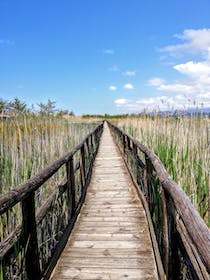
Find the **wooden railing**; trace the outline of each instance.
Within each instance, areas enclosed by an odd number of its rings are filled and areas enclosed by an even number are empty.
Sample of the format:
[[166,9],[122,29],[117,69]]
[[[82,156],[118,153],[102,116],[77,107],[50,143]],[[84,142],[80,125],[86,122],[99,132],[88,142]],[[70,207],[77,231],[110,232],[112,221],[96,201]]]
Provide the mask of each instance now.
[[[98,148],[103,126],[101,123],[96,129],[85,138],[83,142],[74,149],[39,173],[17,188],[0,197],[0,279],[27,279],[31,280],[48,279],[67,241],[85,197],[87,187],[90,181],[93,164]],[[59,173],[64,177],[63,182],[55,185]],[[46,192],[50,193],[43,203],[40,198]],[[51,194],[50,187],[52,183],[55,186]]]
[[[167,279],[209,279],[210,267],[210,233],[208,228],[190,201],[188,197],[180,187],[169,176],[159,158],[149,149],[114,125],[109,122],[109,126],[116,142],[124,158],[126,164],[143,203],[147,217],[157,265],[160,279],[163,279],[165,274]],[[164,271],[160,268],[163,263]]]

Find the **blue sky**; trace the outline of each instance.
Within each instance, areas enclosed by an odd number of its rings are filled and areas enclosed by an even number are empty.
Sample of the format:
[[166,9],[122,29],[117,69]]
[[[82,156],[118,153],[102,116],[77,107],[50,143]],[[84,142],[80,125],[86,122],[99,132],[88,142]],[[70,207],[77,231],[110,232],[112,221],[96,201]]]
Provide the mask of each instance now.
[[144,109],[151,110],[184,109],[195,106],[210,107],[210,0],[204,0],[128,0],[4,0],[0,0],[0,98],[10,100],[17,97],[29,104],[36,104],[40,102],[47,102],[48,99],[55,100],[60,108],[72,110],[77,114],[98,114],[110,113],[110,114],[139,112]]

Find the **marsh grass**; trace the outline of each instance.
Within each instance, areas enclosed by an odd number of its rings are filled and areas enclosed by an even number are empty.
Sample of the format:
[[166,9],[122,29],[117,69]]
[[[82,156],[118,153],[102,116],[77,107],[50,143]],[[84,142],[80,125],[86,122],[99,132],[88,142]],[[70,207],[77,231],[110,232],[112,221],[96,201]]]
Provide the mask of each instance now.
[[210,119],[207,117],[180,117],[176,118],[166,117],[153,117],[144,116],[137,118],[126,118],[117,121],[117,124],[124,130],[154,151],[158,155],[165,166],[167,171],[172,177],[186,192],[197,209],[208,225],[210,225],[209,207],[210,165]]
[[30,117],[26,115],[13,120],[5,121],[0,121],[0,194],[5,193],[12,188],[14,188],[31,177],[32,176],[40,171],[45,167],[69,151],[75,146],[92,130],[95,125],[90,123],[73,122],[68,120],[51,117]]

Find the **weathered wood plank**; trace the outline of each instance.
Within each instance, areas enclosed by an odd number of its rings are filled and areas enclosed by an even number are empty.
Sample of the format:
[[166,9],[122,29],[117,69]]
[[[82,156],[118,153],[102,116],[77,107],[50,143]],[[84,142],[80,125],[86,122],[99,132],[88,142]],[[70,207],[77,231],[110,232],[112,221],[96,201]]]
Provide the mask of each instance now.
[[105,279],[111,280],[109,279],[116,280],[122,279],[122,280],[126,279],[139,280],[143,279],[146,280],[152,280],[156,279],[156,277],[155,273],[148,268],[146,269],[117,269],[103,268],[74,268],[66,267],[66,269],[62,269],[56,273],[54,278],[52,279],[79,279],[77,280],[84,279],[92,279],[102,280],[100,279],[107,280]]

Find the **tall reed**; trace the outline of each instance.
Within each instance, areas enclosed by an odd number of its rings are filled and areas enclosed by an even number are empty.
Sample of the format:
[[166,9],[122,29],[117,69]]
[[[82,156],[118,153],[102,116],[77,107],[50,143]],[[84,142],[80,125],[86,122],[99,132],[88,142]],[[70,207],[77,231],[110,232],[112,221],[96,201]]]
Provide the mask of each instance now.
[[209,201],[210,195],[209,187],[210,185],[210,132],[210,118],[206,117],[179,117],[175,118],[167,117],[153,117],[143,116],[138,118],[126,118],[117,121],[118,125],[141,142],[153,150],[158,155],[165,166],[167,171],[172,177],[186,192],[197,209],[208,225],[210,225]]
[[13,188],[31,177],[42,169],[48,164],[59,158],[65,153],[71,149],[83,139],[93,128],[95,124],[88,123],[74,122],[60,118],[50,117],[34,117],[26,115],[12,120],[1,120],[0,123],[0,194],[7,192],[11,188]]

